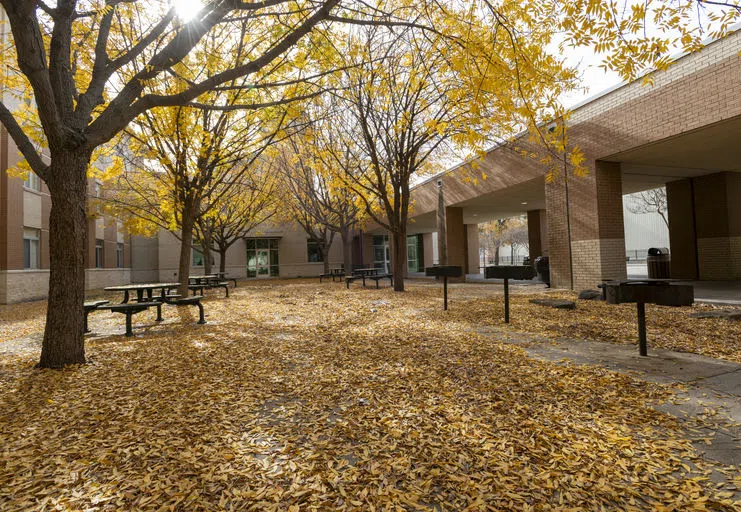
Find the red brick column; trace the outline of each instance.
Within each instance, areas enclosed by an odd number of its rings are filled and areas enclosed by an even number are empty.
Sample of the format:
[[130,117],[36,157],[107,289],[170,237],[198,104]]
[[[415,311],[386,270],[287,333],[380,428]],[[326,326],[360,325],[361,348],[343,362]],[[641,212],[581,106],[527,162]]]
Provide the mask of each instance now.
[[[466,227],[463,221],[462,207],[446,207],[446,227],[447,261],[447,265],[458,266],[462,267],[464,275],[467,271],[468,263],[468,239]],[[466,279],[462,278],[460,279],[448,279],[455,281],[463,281]]]
[[624,279],[627,275],[625,259],[625,246],[622,203],[622,180],[619,163],[597,161],[592,163],[588,175],[582,177],[568,176],[569,213],[571,228],[571,241],[570,248],[567,224],[566,185],[563,174],[557,175],[554,180],[546,184],[548,244],[551,272],[551,282],[554,287],[570,288],[572,267],[574,289],[593,288],[602,281],[608,279]]
[[666,184],[670,242],[671,274],[672,278],[681,279],[698,279],[697,245],[695,227],[693,182],[689,178],[670,182]]
[[527,212],[528,237],[529,255],[532,263],[538,256],[548,255],[548,234],[546,210],[531,210]]
[[467,244],[466,243],[467,255],[467,267],[465,270],[467,274],[478,274],[480,271],[479,236],[477,224],[466,224]]

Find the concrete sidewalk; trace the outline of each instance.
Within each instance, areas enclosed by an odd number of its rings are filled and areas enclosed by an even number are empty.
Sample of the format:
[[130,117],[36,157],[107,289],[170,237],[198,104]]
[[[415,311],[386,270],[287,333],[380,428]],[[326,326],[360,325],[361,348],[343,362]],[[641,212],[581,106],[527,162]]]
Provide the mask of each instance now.
[[[597,365],[616,372],[627,374],[639,379],[664,384],[683,384],[686,389],[676,391],[677,399],[657,406],[657,410],[676,416],[687,426],[694,446],[704,458],[730,465],[741,465],[741,364],[688,353],[673,352],[649,347],[649,357],[639,357],[636,345],[565,339],[551,339],[528,334],[501,330],[493,326],[478,330],[481,334],[492,336],[501,341],[520,346],[533,358],[555,362],[569,361],[580,365]],[[701,416],[712,416],[712,422],[695,420]],[[726,481],[725,475],[713,475],[713,480]],[[737,490],[737,498],[741,498],[741,490]]]

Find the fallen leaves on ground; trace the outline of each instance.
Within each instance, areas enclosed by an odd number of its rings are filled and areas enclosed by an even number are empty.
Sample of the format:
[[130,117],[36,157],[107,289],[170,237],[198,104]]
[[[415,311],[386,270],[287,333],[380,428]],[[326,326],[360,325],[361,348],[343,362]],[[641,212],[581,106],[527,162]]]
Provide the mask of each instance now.
[[[619,343],[637,344],[637,313],[635,304],[610,305],[603,301],[577,300],[577,293],[561,291],[528,293],[521,288],[518,293],[512,295],[510,304],[511,320],[509,327],[514,330],[573,339],[583,339]],[[646,313],[648,346],[682,352],[687,352],[741,362],[741,321],[712,318],[698,319],[688,316],[692,312],[713,309],[711,305],[696,305],[692,307],[669,307],[646,304]],[[502,295],[482,292],[479,285],[480,297],[468,297],[458,301],[449,313],[450,318],[480,325],[505,326]],[[557,309],[530,303],[533,298],[565,299],[577,302],[576,310]]]
[[[438,288],[416,286],[404,294],[311,281],[274,281],[236,288],[231,299],[206,300],[207,325],[197,326],[195,315],[183,308],[165,308],[168,323],[154,326],[148,312],[136,317],[136,338],[107,334],[88,341],[89,364],[60,371],[33,370],[33,358],[7,355],[0,363],[0,510],[400,510],[521,510],[736,509],[729,491],[715,487],[704,475],[712,466],[698,458],[677,420],[652,409],[649,404],[671,396],[666,388],[600,369],[530,360],[521,349],[473,333],[473,324],[442,313]],[[91,326],[98,331],[123,320],[105,313],[91,314]]]

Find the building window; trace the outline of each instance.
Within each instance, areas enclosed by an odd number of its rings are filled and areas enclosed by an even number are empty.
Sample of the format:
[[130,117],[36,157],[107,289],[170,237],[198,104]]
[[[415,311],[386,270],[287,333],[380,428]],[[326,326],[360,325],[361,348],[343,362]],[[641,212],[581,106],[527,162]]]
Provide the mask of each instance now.
[[95,268],[103,268],[104,264],[104,240],[96,239],[95,246]]
[[323,262],[324,260],[321,252],[319,243],[313,240],[309,239],[307,242],[307,246],[308,262],[313,263],[319,262]]
[[373,240],[374,267],[377,268],[383,269],[384,272],[388,272],[390,268],[390,247],[387,235],[374,235]]
[[407,237],[407,252],[408,268],[408,272],[417,272],[420,270],[419,261],[419,252],[420,254],[419,245],[419,237],[416,235],[411,235]]
[[39,192],[41,189],[41,181],[39,177],[34,172],[29,171],[26,178],[24,182],[24,187],[27,189]]
[[192,266],[197,267],[204,266],[204,258],[203,253],[195,249],[193,249],[192,254]]
[[117,243],[116,252],[116,267],[119,268],[123,268],[124,266],[124,244],[122,243]]
[[24,228],[23,233],[24,263],[24,269],[38,269],[40,266],[40,230],[31,228]]

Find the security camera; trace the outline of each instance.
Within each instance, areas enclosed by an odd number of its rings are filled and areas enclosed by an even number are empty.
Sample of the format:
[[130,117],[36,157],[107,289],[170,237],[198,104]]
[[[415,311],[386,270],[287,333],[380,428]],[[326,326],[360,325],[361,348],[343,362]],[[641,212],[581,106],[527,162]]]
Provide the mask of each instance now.
[[437,180],[437,186],[440,187],[442,186],[442,180],[441,178]]

